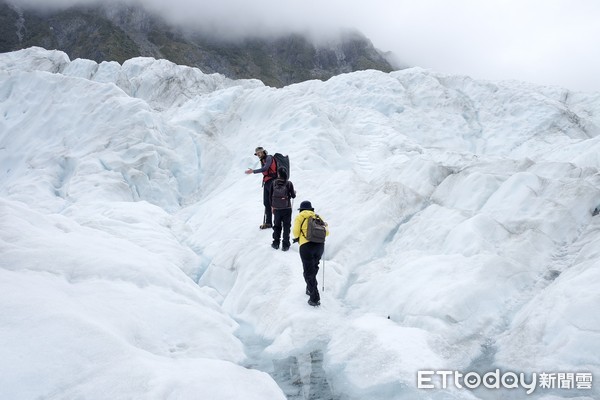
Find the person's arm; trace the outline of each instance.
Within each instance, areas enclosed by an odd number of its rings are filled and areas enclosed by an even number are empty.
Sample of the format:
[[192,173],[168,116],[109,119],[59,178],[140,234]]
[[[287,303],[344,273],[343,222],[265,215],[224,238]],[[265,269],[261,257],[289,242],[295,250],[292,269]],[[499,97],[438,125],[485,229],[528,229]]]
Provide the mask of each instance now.
[[294,242],[298,240],[301,234],[301,224],[304,218],[300,215],[298,215],[294,221],[294,225],[292,230],[292,234],[294,239]]
[[270,168],[272,161],[273,163],[273,158],[271,155],[267,155],[264,165],[261,168],[253,170],[252,172],[255,174],[260,173],[262,173],[266,171]]
[[292,198],[292,199],[296,197],[296,193],[294,189],[293,183],[290,181],[288,181],[288,187],[290,198]]

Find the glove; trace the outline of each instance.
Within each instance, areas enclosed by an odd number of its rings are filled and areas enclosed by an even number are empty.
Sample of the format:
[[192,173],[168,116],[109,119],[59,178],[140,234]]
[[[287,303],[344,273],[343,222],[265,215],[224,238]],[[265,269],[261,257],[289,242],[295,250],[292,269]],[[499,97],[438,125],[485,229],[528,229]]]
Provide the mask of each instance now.
[[294,243],[298,243],[299,242],[299,238],[293,238],[292,242]]

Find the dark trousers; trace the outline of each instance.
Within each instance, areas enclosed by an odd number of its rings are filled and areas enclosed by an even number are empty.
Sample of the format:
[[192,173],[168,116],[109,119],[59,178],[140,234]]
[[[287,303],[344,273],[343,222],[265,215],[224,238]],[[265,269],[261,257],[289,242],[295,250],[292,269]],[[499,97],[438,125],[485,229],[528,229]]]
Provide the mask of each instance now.
[[300,256],[302,261],[304,273],[304,278],[307,286],[307,290],[310,294],[310,300],[316,302],[320,301],[320,297],[318,289],[318,285],[316,277],[319,270],[319,263],[324,251],[324,243],[317,243],[309,242],[300,246]]
[[264,223],[267,224],[272,225],[272,219],[271,198],[271,194],[273,182],[273,179],[269,179],[269,180],[263,183],[263,203],[265,207],[264,218]]
[[292,208],[287,209],[275,209],[274,212],[273,238],[273,242],[279,244],[281,236],[283,230],[283,238],[282,243],[283,247],[290,247],[290,233],[292,213]]

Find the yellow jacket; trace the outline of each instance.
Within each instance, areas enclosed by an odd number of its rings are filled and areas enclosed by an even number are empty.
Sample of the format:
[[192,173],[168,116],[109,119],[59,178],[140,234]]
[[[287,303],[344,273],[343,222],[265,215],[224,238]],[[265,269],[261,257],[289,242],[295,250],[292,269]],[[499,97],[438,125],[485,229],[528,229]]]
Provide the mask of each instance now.
[[[295,219],[292,231],[293,238],[299,238],[299,245],[303,245],[309,241],[306,239],[307,231],[307,226],[309,224],[304,222],[309,218],[308,217],[316,215],[314,211],[308,210],[304,210],[299,213]],[[326,236],[330,235],[329,234],[329,230],[326,224]]]

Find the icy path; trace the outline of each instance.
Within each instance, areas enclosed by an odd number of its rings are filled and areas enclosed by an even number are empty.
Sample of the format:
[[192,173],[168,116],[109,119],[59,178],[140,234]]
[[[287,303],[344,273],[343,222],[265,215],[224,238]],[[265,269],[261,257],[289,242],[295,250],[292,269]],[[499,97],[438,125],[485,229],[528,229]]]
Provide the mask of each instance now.
[[[377,399],[492,399],[499,392],[416,389],[416,372],[421,369],[486,371],[491,368],[530,372],[590,372],[600,377],[599,291],[599,221],[591,213],[600,203],[600,96],[510,82],[483,82],[416,69],[387,74],[367,71],[272,90],[255,81],[236,81],[152,59],[133,59],[121,65],[68,59],[63,53],[34,49],[0,55],[0,341],[11,344],[0,349],[0,397],[13,399],[44,398],[158,398],[269,399],[288,398]],[[286,253],[270,249],[270,232],[257,230],[262,214],[260,177],[242,174],[257,162],[251,152],[258,145],[290,155],[298,202],[308,198],[332,227],[325,254],[325,288],[320,309],[308,307],[297,246]],[[598,398],[597,386],[590,391],[539,391],[530,398]]]

